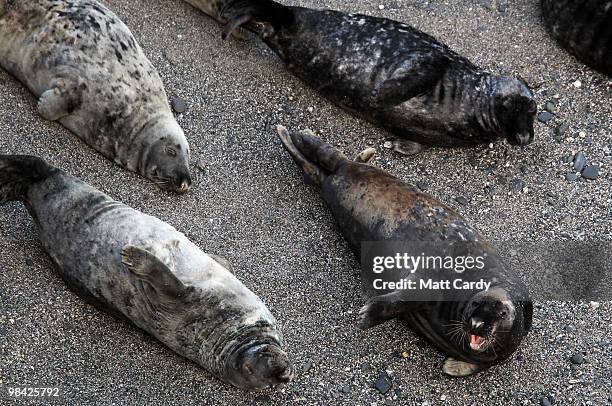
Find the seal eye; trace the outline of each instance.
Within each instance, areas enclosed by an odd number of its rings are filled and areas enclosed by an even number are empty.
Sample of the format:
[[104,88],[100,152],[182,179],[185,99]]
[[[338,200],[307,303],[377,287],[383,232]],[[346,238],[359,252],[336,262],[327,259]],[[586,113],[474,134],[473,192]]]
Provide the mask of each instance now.
[[166,148],[166,152],[169,156],[174,157],[178,156],[177,155],[177,151],[170,147],[169,147]]
[[507,314],[507,313],[506,311],[502,311],[500,314],[501,319],[502,318],[506,318]]

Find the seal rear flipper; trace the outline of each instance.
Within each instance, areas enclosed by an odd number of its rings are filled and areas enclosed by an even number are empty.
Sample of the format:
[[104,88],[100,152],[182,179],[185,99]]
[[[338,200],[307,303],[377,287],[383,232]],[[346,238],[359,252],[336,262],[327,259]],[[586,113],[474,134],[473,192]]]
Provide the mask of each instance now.
[[46,119],[50,121],[56,121],[66,116],[76,109],[77,99],[68,92],[56,87],[43,92],[39,99],[37,107],[39,114]]
[[383,323],[404,313],[415,311],[420,307],[420,302],[404,300],[404,292],[400,291],[395,291],[390,293],[372,298],[369,302],[360,309],[359,315],[357,321],[359,328],[365,330]]
[[143,249],[130,245],[126,245],[121,251],[122,262],[133,275],[148,285],[153,288],[161,307],[167,309],[173,308],[177,300],[185,296],[189,290],[174,274],[171,269],[152,253]]
[[481,365],[470,363],[463,361],[457,360],[449,356],[444,362],[442,369],[444,373],[450,376],[455,377],[463,377],[471,375],[484,369]]
[[48,164],[43,160],[35,156],[17,155],[0,155],[0,203],[4,203],[8,201],[23,200],[30,186],[36,183],[43,181],[60,170]]
[[224,40],[238,28],[246,25],[251,22],[257,22],[271,25],[274,29],[278,30],[282,27],[290,26],[295,20],[293,12],[290,8],[271,0],[236,0],[231,2],[222,10],[221,15],[227,22],[223,29],[222,36]]

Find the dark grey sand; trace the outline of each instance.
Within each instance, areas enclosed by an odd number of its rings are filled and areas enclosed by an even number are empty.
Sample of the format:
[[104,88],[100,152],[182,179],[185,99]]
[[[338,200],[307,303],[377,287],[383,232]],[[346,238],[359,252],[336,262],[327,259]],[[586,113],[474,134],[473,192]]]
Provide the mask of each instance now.
[[[540,111],[548,100],[556,102],[556,113],[548,125],[536,124],[536,142],[522,150],[500,143],[468,150],[429,150],[416,157],[402,157],[382,147],[390,135],[335,108],[286,72],[279,60],[257,39],[222,41],[218,25],[180,0],[114,0],[106,2],[129,26],[161,74],[170,97],[182,97],[189,107],[179,120],[191,144],[194,190],[185,196],[172,195],[107,161],[58,124],[46,122],[36,114],[35,100],[24,87],[0,70],[1,153],[36,154],[131,206],[171,223],[206,251],[228,257],[242,281],[261,296],[278,319],[299,375],[292,384],[258,393],[243,393],[217,380],[141,332],[93,308],[68,291],[39,244],[33,222],[21,204],[13,203],[0,208],[0,404],[23,404],[23,399],[7,399],[8,387],[60,387],[58,403],[73,404],[292,404],[546,404],[542,397],[549,394],[557,404],[606,405],[611,395],[611,302],[536,302],[533,332],[508,362],[466,379],[449,379],[439,372],[443,356],[395,321],[364,333],[356,328],[354,320],[363,300],[360,293],[359,266],[318,195],[303,182],[299,172],[276,138],[274,127],[279,122],[293,129],[310,128],[351,156],[370,145],[378,150],[374,164],[410,182],[425,182],[430,193],[456,207],[491,240],[610,240],[612,236],[612,133],[611,80],[588,69],[555,45],[541,25],[537,0],[503,1],[286,1],[313,7],[327,7],[395,18],[423,29],[491,71],[518,74],[535,86]],[[562,159],[579,151],[602,169],[598,180],[567,182],[564,177],[571,167]],[[372,387],[383,370],[389,373],[393,386],[385,396]],[[553,138],[554,130],[562,121],[570,125],[559,143]],[[579,351],[585,354],[585,363],[575,366],[568,359]],[[457,197],[467,198],[467,205],[457,203]]]

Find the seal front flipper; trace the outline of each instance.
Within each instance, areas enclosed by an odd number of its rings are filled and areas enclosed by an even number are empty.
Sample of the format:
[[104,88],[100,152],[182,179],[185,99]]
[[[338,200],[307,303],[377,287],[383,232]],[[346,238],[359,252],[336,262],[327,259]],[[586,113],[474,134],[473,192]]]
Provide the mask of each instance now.
[[0,155],[0,204],[10,201],[25,199],[30,186],[43,181],[61,171],[53,167],[40,158],[34,156],[20,155]]
[[361,152],[354,158],[354,162],[359,163],[368,163],[374,156],[376,152],[377,151],[373,148],[367,148]]
[[188,292],[188,288],[176,277],[167,265],[150,252],[134,246],[126,245],[121,251],[122,262],[128,269],[133,274],[140,280],[153,288],[162,308],[172,308],[176,300],[184,296]]
[[288,7],[270,0],[238,0],[230,2],[221,12],[222,18],[228,20],[223,29],[222,38],[225,39],[239,27],[244,26],[248,29],[255,31],[249,23],[253,22],[260,23],[270,26],[274,29],[289,26],[294,23],[295,18],[292,10]]
[[404,313],[417,310],[420,306],[420,302],[404,300],[404,292],[399,291],[395,291],[390,293],[372,298],[368,303],[361,308],[359,314],[357,322],[359,327],[364,330],[383,323]]
[[471,375],[483,369],[482,367],[476,364],[470,363],[463,361],[457,360],[449,356],[444,362],[442,369],[444,373],[450,376],[455,377],[463,377]]
[[78,99],[68,91],[57,87],[43,92],[39,99],[37,107],[39,114],[48,120],[55,121],[70,114],[77,107]]

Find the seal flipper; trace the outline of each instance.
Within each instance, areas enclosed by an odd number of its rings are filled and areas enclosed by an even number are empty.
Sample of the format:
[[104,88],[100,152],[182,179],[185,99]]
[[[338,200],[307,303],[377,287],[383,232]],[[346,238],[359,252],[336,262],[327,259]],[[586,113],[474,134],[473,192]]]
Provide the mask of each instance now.
[[43,92],[39,99],[37,108],[40,115],[50,121],[56,121],[63,117],[67,116],[69,114],[75,109],[76,103],[76,99],[66,91],[56,87]]
[[365,330],[380,324],[398,316],[403,313],[414,311],[420,307],[420,302],[404,300],[404,292],[400,291],[395,291],[390,293],[372,298],[369,302],[360,309],[359,315],[357,320],[359,328]]
[[463,361],[457,360],[449,356],[444,362],[442,369],[444,373],[450,376],[455,377],[463,377],[471,375],[482,370],[484,368],[479,365]]
[[0,155],[0,203],[17,200],[24,200],[30,185],[43,181],[49,177],[61,171],[60,170],[48,164],[43,160],[35,156],[19,155]]
[[292,10],[288,7],[271,0],[237,0],[231,2],[222,10],[221,15],[227,22],[223,29],[222,38],[225,39],[237,29],[242,26],[247,26],[244,28],[251,28],[247,24],[253,21],[270,24],[276,31],[282,27],[290,26],[294,22],[295,18]]
[[230,262],[226,259],[220,256],[213,254],[207,254],[214,260],[233,274],[234,274],[234,271],[232,266]]
[[131,273],[154,289],[162,307],[170,308],[172,303],[186,294],[188,289],[174,274],[167,265],[150,252],[134,246],[126,245],[121,251],[122,262]]

